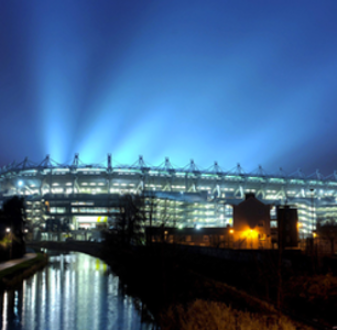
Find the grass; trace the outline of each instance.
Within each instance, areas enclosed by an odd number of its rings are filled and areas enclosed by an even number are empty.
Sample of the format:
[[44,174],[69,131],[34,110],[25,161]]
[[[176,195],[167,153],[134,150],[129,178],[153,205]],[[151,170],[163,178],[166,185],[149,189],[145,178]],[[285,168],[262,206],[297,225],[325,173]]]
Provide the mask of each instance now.
[[3,269],[5,270],[0,271],[0,282],[6,286],[11,285],[13,281],[14,282],[16,278],[22,278],[31,275],[31,273],[36,271],[36,270],[46,264],[46,256],[42,253],[38,253],[36,257],[32,259],[28,260],[9,268]]
[[[246,311],[238,311],[223,303],[203,300],[196,300],[188,306],[178,305],[169,307],[165,312],[161,314],[160,323],[162,330],[215,330],[296,330],[299,326],[283,315],[271,314],[250,313]],[[311,327],[301,326],[301,330],[313,330]]]

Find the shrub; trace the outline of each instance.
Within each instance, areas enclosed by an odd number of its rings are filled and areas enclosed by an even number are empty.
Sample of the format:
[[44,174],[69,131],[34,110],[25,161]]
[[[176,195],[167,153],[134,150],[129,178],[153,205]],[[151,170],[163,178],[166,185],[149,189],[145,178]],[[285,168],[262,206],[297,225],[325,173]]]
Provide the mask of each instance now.
[[[204,329],[211,330],[290,330],[296,330],[296,325],[285,316],[276,314],[253,314],[248,312],[235,310],[223,303],[200,300],[196,300],[190,305],[185,308],[183,305],[172,306],[161,316],[160,320],[161,330],[200,330]],[[301,329],[312,329],[308,327],[301,327]]]
[[325,275],[305,276],[294,277],[289,280],[287,288],[287,295],[291,297],[300,297],[309,302],[316,303],[321,303],[325,301],[331,301],[337,302],[337,277],[330,274]]

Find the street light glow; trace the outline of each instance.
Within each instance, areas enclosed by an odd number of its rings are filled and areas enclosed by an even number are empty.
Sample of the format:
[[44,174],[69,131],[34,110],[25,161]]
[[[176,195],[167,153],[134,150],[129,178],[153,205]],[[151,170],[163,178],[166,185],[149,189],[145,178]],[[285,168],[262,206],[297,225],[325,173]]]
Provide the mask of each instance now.
[[10,228],[6,228],[6,232],[8,233],[12,230]]

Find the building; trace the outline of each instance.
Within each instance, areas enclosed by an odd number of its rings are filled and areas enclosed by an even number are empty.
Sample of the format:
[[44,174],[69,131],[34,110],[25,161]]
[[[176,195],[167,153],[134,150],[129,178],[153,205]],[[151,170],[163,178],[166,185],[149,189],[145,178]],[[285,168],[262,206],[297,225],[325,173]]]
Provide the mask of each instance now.
[[286,248],[289,247],[296,248],[298,247],[299,239],[298,230],[299,232],[297,209],[288,205],[283,206],[277,206],[277,219],[278,223],[277,234],[277,242],[282,242],[282,247]]
[[158,227],[152,228],[146,227],[146,234],[147,238],[153,242],[161,243],[162,242],[173,244],[180,244],[192,246],[212,247],[217,248],[234,248],[234,230],[229,227],[215,228],[209,228],[205,227],[201,228],[171,228],[164,228]]
[[265,204],[255,198],[255,194],[249,193],[245,195],[245,200],[237,205],[233,205],[234,211],[234,230],[233,234],[236,248],[249,248],[253,249],[264,248],[271,248],[270,216],[271,205]]
[[125,194],[151,193],[160,212],[155,222],[159,224],[164,214],[168,225],[180,227],[225,227],[233,225],[233,206],[240,204],[248,193],[254,193],[256,198],[269,206],[271,220],[276,219],[276,207],[287,203],[295,206],[298,210],[298,216],[300,224],[300,236],[309,237],[316,228],[316,218],[327,218],[337,216],[337,173],[325,178],[318,171],[313,175],[307,177],[300,171],[288,176],[281,171],[278,175],[268,175],[261,167],[254,173],[245,173],[239,165],[230,171],[223,171],[217,163],[205,170],[200,170],[192,160],[187,166],[180,168],[173,167],[168,158],[158,166],[148,166],[141,155],[133,165],[118,165],[113,163],[110,155],[108,155],[106,164],[93,165],[83,164],[76,153],[72,164],[58,164],[48,156],[41,163],[34,163],[26,159],[20,163],[13,163],[0,169],[0,202],[14,195],[25,196],[28,222],[34,233],[43,232],[48,220],[60,220],[61,224],[68,223],[71,230],[99,229],[110,225],[118,206],[118,195]]

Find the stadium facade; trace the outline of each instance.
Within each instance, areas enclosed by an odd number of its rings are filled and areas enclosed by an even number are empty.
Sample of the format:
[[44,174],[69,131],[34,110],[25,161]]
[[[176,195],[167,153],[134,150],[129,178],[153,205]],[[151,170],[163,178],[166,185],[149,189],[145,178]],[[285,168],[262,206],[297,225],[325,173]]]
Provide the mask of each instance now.
[[317,171],[312,175],[307,177],[299,170],[291,175],[285,175],[281,169],[279,175],[269,175],[260,167],[255,173],[245,173],[239,164],[231,171],[223,171],[217,163],[206,170],[200,170],[192,160],[187,166],[180,168],[173,166],[167,157],[160,166],[149,166],[141,155],[134,165],[122,165],[113,163],[109,153],[106,165],[87,165],[82,163],[77,153],[71,165],[57,164],[48,156],[40,163],[36,164],[26,159],[20,163],[13,163],[0,169],[0,203],[15,195],[24,196],[27,209],[27,221],[32,230],[43,230],[47,219],[58,219],[69,224],[73,230],[97,228],[109,225],[118,210],[119,195],[148,193],[156,200],[157,225],[165,215],[169,226],[175,225],[179,227],[224,227],[233,224],[233,206],[241,202],[247,193],[254,193],[256,197],[264,203],[271,205],[271,220],[276,218],[275,208],[279,205],[292,205],[297,207],[300,226],[300,237],[309,237],[315,229],[317,219],[325,219],[337,216],[337,173],[325,178]]

